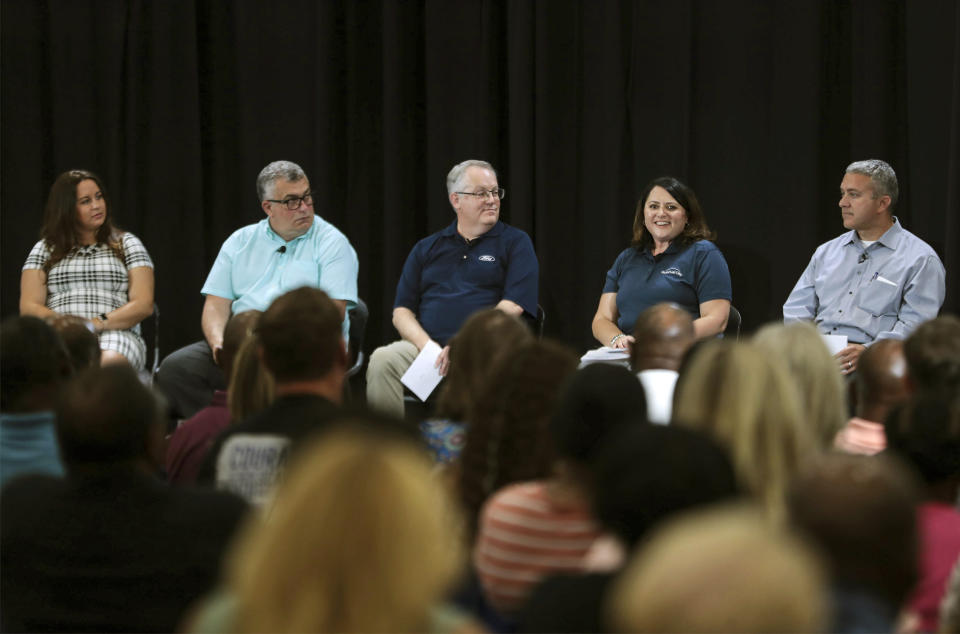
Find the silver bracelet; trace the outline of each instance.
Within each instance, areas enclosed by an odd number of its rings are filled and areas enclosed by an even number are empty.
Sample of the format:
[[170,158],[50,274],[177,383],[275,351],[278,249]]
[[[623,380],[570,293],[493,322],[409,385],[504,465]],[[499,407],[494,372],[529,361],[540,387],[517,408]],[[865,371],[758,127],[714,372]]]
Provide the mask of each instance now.
[[626,335],[622,333],[616,335],[610,340],[609,347],[613,347],[617,341],[621,338],[626,337]]

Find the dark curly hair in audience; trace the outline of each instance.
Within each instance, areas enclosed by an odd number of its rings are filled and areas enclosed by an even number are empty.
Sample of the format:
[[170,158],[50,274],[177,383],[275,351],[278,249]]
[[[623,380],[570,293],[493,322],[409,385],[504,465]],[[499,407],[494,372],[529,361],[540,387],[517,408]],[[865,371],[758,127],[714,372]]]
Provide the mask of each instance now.
[[583,368],[570,378],[564,388],[558,408],[551,421],[550,429],[558,455],[570,462],[586,466],[595,448],[606,435],[621,425],[647,424],[647,405],[643,386],[632,372],[621,366],[602,363],[596,363]]
[[658,186],[666,190],[685,210],[687,218],[687,223],[682,232],[676,239],[678,246],[684,247],[700,240],[714,240],[717,236],[708,226],[699,202],[692,189],[676,178],[664,175],[649,182],[640,195],[637,204],[633,227],[633,235],[631,245],[640,249],[650,249],[653,245],[653,240],[645,225],[644,210],[648,197],[654,188]]
[[606,528],[615,532],[632,548],[653,528],[665,520],[689,509],[734,499],[741,494],[731,460],[724,448],[704,434],[675,425],[624,425],[610,432],[598,445],[591,460],[594,477],[592,494],[594,515]]
[[346,364],[341,327],[342,319],[338,308],[323,291],[310,287],[301,287],[279,296],[261,316],[256,327],[256,332],[262,346],[264,363],[278,382],[320,379],[338,363]]
[[960,393],[960,318],[953,315],[944,315],[919,325],[904,343],[904,352],[907,362],[910,381],[919,389],[924,390],[937,389],[952,390]]
[[77,185],[83,181],[90,180],[95,182],[101,191],[106,211],[105,219],[95,234],[97,243],[106,244],[118,259],[124,260],[121,238],[123,232],[112,224],[111,217],[113,208],[106,189],[100,177],[89,171],[76,169],[62,173],[51,186],[44,212],[44,221],[40,236],[51,248],[51,254],[44,267],[45,272],[68,255],[73,248],[79,245],[79,237],[77,233]]
[[467,420],[475,399],[483,391],[483,386],[491,374],[498,371],[504,360],[523,344],[532,340],[530,329],[518,318],[495,308],[480,311],[469,317],[450,342],[450,368],[442,385],[436,412],[437,417],[461,422]]
[[473,536],[481,506],[493,492],[511,483],[541,478],[549,475],[554,456],[547,429],[563,383],[577,369],[577,356],[565,346],[549,341],[529,342],[515,351],[512,360],[493,376],[480,396],[469,419],[466,441],[460,457],[458,489],[466,515],[468,534]]

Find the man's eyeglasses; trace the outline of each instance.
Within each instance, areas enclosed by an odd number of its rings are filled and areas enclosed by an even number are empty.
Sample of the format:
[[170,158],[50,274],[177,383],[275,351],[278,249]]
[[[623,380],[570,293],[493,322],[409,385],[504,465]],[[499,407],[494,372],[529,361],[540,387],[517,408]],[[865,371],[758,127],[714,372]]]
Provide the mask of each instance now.
[[285,205],[287,210],[293,211],[298,209],[302,203],[308,206],[313,205],[313,196],[312,192],[308,192],[304,196],[300,197],[295,196],[283,199],[284,200],[277,200],[265,199],[268,202]]
[[453,192],[459,194],[480,197],[484,199],[491,197],[501,199],[505,198],[506,190],[498,187],[497,189],[487,190],[481,190],[474,192]]

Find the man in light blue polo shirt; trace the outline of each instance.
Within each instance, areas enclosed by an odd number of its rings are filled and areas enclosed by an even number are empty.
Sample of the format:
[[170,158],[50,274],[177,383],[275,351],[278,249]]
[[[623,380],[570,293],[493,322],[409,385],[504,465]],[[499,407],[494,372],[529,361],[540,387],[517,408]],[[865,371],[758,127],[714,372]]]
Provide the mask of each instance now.
[[186,346],[168,356],[161,365],[158,376],[158,387],[165,393],[177,417],[187,418],[209,403],[214,390],[225,388],[225,380],[214,360],[222,347],[224,327],[231,314],[253,309],[264,311],[277,296],[301,286],[317,287],[325,291],[342,313],[344,337],[348,332],[347,310],[357,303],[358,258],[348,240],[337,228],[313,213],[313,197],[307,177],[299,166],[289,161],[276,161],[266,166],[257,177],[257,190],[261,206],[267,217],[257,223],[237,230],[224,242],[201,291],[205,298],[201,320],[205,340]]
[[895,171],[885,161],[870,159],[849,164],[841,185],[840,207],[844,226],[849,232],[819,246],[783,307],[784,322],[814,321],[822,334],[847,335],[849,345],[836,354],[842,374],[855,372],[860,354],[874,341],[887,338],[905,339],[919,324],[936,317],[945,297],[945,269],[935,251],[921,239],[903,228],[892,212],[898,199],[898,185]]
[[418,242],[408,257],[398,284],[392,322],[403,339],[373,351],[367,371],[367,401],[373,407],[399,417],[404,415],[402,376],[426,344],[434,340],[443,348],[435,364],[444,376],[449,366],[449,340],[472,313],[482,309],[495,307],[509,314],[536,319],[538,294],[538,264],[531,240],[525,232],[499,221],[500,204],[505,192],[499,187],[494,167],[485,161],[467,160],[453,167],[446,178],[448,197],[457,218],[446,228]]

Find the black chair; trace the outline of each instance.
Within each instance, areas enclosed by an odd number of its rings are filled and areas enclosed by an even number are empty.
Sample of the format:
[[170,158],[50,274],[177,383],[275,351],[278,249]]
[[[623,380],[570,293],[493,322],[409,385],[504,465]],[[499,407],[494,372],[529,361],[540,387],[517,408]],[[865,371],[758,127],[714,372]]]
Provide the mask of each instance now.
[[[141,322],[141,335],[147,344],[147,362],[143,370],[138,373],[142,383],[148,386],[155,384],[160,362],[159,309],[158,304],[155,302],[153,306],[153,311],[152,315]],[[149,344],[152,340],[152,346]]]
[[369,317],[368,307],[363,300],[358,298],[355,306],[349,310],[348,355],[349,368],[346,374],[348,378],[354,376],[360,372],[366,359],[363,349],[365,331]]
[[739,341],[740,335],[742,321],[740,313],[737,308],[731,304],[727,323],[723,334],[725,338],[732,338]]

